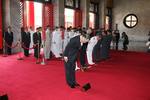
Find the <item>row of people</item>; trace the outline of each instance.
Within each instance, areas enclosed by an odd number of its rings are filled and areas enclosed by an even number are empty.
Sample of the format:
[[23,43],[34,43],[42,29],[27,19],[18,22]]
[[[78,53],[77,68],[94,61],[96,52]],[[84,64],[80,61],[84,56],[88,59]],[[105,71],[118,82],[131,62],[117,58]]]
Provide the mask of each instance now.
[[[56,28],[52,33],[50,30],[49,26],[47,26],[45,34],[45,39],[43,39],[44,57],[47,59],[49,59],[51,50],[52,52],[56,58],[59,58],[63,52],[70,39],[78,35],[81,35],[81,32],[84,30],[78,29],[72,29],[68,28],[67,30],[62,30],[62,28]],[[91,39],[89,43],[87,43],[83,44],[83,45],[80,52],[80,60],[81,66],[85,67],[86,65],[86,59],[85,61],[86,56],[85,56],[87,53],[88,63],[91,64],[92,64],[92,61],[89,60],[92,58],[92,54],[89,54],[93,51],[94,45],[92,48],[92,42],[95,42],[96,38],[100,37],[100,34],[99,36],[97,35],[96,37],[91,34],[93,34],[91,29],[90,28],[86,30],[85,33],[89,35]],[[34,51],[34,56],[37,58],[39,58],[40,49],[42,41],[41,34],[41,29],[39,28],[38,27],[36,31],[33,35]],[[26,48],[25,48],[24,47],[24,52],[25,56],[28,56],[29,54],[29,50],[27,48],[29,48],[31,40],[32,40],[31,36],[29,32],[26,27],[25,31],[23,27],[21,30],[22,42],[23,43]],[[104,46],[105,42],[104,40],[106,32],[102,32],[103,37],[102,46]],[[64,31],[64,38],[62,38],[62,31]],[[96,45],[99,47],[100,49],[100,45]],[[103,43],[104,41],[104,45]],[[107,43],[106,45],[108,45]],[[103,51],[102,49],[101,51]],[[105,53],[104,51],[103,53]],[[97,55],[96,53],[95,55]]]
[[[98,51],[95,51],[101,48],[100,45],[103,46],[104,46],[105,42],[107,42],[104,35],[111,32],[107,32],[107,33],[104,31],[100,32],[100,31],[97,33],[103,33],[100,35],[95,35],[92,29],[90,28],[87,29],[83,28],[84,29],[78,28],[74,28],[74,29],[70,27],[65,30],[63,27],[56,27],[54,31],[51,31],[49,26],[47,26],[46,29],[45,34],[45,38],[42,39],[41,28],[42,27],[37,28],[35,33],[31,27],[29,29],[27,28],[21,28],[21,40],[24,47],[24,54],[25,56],[29,56],[29,51],[28,49],[34,46],[34,55],[38,60],[40,53],[40,49],[43,39],[44,56],[46,59],[50,59],[50,52],[52,52],[56,58],[59,58],[63,55],[61,55],[63,52],[70,39],[76,36],[81,34],[82,31],[86,32],[90,37],[91,38],[89,43],[86,43],[82,46],[80,54],[80,60],[81,66],[85,67],[86,65],[86,59],[85,61],[86,56],[85,55],[87,54],[88,63],[90,64],[94,64],[93,63],[91,60],[92,57],[94,57],[95,62],[97,59],[97,54],[92,51],[96,52]],[[5,40],[8,40],[6,41],[11,47],[13,40],[13,34],[11,31],[11,27],[9,27],[8,30],[8,32],[5,32]],[[126,50],[127,48],[126,46],[128,43],[127,35],[123,35],[125,38],[124,46]],[[8,53],[11,53],[11,48],[8,47]],[[112,41],[113,39],[113,33],[112,35]],[[92,52],[92,56],[91,53],[91,51]],[[105,53],[106,52],[102,53],[105,54]],[[104,41],[104,45],[103,43]],[[102,49],[101,51],[103,51]]]

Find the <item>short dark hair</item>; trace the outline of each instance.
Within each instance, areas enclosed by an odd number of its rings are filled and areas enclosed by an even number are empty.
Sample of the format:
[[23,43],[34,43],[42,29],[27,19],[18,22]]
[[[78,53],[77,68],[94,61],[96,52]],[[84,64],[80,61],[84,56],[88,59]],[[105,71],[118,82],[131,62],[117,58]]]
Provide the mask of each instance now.
[[81,35],[85,38],[87,39],[91,39],[90,38],[89,34],[86,34],[86,31],[84,34],[84,30]]

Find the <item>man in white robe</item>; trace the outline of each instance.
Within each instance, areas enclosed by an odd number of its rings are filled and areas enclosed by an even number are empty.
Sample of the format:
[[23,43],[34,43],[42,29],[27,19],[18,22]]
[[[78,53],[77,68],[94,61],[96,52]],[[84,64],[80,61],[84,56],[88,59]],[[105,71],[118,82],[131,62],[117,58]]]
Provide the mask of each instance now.
[[52,41],[51,50],[52,52],[56,58],[60,58],[62,56],[60,55],[62,52],[62,40],[61,42],[62,38],[61,40],[61,34],[60,29],[59,31],[57,27],[52,33]]
[[[31,37],[30,48],[34,47],[33,46],[33,36],[34,32],[32,27],[29,27],[30,37]],[[30,55],[33,51],[33,49],[29,50],[29,51]]]
[[49,60],[50,58],[51,44],[51,34],[50,27],[48,25],[45,33],[44,47],[44,56],[46,60]]
[[57,36],[56,34],[57,38],[56,36],[57,40],[56,39],[57,43],[57,46],[59,50],[59,54],[62,54],[63,52],[63,44],[62,33],[62,29],[60,27],[57,32]]
[[96,44],[100,38],[100,37],[101,36],[97,35],[93,37],[92,37],[88,43],[87,50],[86,52],[87,56],[88,64],[90,65],[94,65],[95,63],[93,61],[92,55],[93,49]]

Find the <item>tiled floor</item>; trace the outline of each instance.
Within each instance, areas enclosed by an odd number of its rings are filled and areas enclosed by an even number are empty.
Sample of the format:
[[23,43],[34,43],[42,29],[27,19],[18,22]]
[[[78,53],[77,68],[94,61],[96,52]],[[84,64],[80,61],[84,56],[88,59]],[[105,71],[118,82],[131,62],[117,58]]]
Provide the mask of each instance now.
[[[128,46],[128,51],[132,51],[143,52],[147,52],[146,42],[130,41],[129,45]],[[123,45],[122,41],[120,41],[119,46],[119,50],[122,50]]]

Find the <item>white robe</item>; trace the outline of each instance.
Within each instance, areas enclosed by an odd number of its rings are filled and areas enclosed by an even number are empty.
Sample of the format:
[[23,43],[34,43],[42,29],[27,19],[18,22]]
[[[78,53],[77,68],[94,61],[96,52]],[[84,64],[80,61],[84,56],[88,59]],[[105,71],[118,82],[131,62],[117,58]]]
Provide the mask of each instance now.
[[75,32],[72,30],[69,32],[69,38],[72,39],[70,38],[74,37]]
[[57,58],[61,57],[60,54],[61,52],[62,54],[62,40],[60,31],[56,30],[52,32],[52,39],[51,50],[52,52],[55,56]]
[[63,45],[62,34],[62,30],[61,32],[59,28],[57,38],[57,45],[59,49],[59,54],[62,54],[63,52]]
[[[30,44],[30,48],[32,48],[34,43],[33,42],[33,37],[34,31],[30,30],[30,36],[31,40]],[[33,49],[29,50],[29,53],[32,53],[33,51]]]
[[94,64],[92,57],[92,55],[93,49],[96,44],[98,41],[96,36],[92,37],[88,43],[87,49],[86,53],[87,51],[87,59],[89,64],[92,65]]
[[44,43],[45,41],[44,46],[44,55],[45,59],[49,59],[50,57],[51,43],[51,33],[49,29],[47,29],[45,33],[45,39]]

